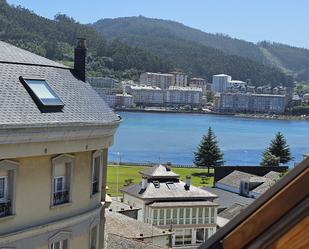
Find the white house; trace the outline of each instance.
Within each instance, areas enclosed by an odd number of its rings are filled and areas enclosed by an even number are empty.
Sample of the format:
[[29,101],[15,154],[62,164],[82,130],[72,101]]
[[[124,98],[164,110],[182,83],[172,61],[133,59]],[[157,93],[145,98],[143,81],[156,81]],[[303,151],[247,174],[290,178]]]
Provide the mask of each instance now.
[[181,181],[179,175],[175,173],[168,167],[162,165],[158,165],[146,169],[140,172],[142,176],[142,180],[140,184],[136,184],[126,187],[121,190],[124,194],[124,202],[134,207],[140,208],[138,219],[145,223],[165,229],[168,228],[174,232],[172,243],[173,247],[178,248],[196,248],[215,232],[216,232],[217,206],[213,201],[217,196],[209,192],[196,187],[192,186],[190,177],[186,177],[186,182]]

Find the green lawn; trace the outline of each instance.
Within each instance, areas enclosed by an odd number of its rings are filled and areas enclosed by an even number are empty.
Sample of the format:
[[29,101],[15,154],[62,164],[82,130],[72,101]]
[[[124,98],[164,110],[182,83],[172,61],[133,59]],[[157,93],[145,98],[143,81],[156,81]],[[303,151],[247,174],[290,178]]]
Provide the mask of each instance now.
[[[118,175],[119,190],[124,186],[126,182],[128,183],[132,182],[133,183],[139,183],[141,180],[141,176],[138,172],[142,170],[147,167],[137,166],[126,166],[122,165],[118,167],[114,165],[108,166],[107,179],[107,185],[109,189],[107,193],[112,196],[117,196],[117,172],[119,172]],[[188,175],[191,175],[192,185],[196,186],[213,185],[213,177],[206,177],[207,169],[187,168],[173,168],[172,170],[177,173],[181,176],[181,180],[185,181],[185,177]],[[118,195],[121,195],[120,191]],[[213,173],[212,169],[210,172]]]

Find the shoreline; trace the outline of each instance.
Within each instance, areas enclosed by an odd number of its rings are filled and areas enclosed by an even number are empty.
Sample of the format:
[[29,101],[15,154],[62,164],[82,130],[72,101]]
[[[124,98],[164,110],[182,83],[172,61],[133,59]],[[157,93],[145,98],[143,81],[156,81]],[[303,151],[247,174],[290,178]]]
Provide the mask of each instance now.
[[166,113],[187,114],[203,114],[227,116],[232,116],[238,118],[249,118],[256,119],[277,120],[285,120],[287,121],[292,120],[305,121],[309,121],[309,116],[296,116],[280,114],[263,114],[237,113],[229,113],[209,112],[194,110],[187,111],[183,110],[175,110],[153,109],[147,109],[125,108],[116,108],[113,110],[117,111],[130,112],[135,112],[156,113]]

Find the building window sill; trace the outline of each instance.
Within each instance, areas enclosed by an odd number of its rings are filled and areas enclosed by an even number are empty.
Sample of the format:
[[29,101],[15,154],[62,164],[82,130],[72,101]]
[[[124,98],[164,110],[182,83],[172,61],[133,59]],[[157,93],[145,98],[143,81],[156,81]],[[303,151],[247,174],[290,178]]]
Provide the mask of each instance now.
[[73,205],[72,204],[72,202],[67,202],[65,203],[56,205],[52,205],[51,204],[50,209],[55,209],[65,207]]
[[8,215],[6,216],[0,217],[0,222],[11,219],[15,218],[16,215],[14,214],[10,215]]

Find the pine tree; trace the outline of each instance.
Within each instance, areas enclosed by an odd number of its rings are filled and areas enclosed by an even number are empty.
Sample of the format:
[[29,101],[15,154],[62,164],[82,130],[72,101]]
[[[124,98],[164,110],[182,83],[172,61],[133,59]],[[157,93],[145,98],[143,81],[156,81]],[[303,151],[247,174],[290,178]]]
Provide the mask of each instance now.
[[278,157],[277,157],[268,151],[265,151],[263,154],[262,163],[261,161],[261,166],[279,166],[280,162],[280,158]]
[[289,146],[288,146],[285,138],[282,133],[278,132],[275,137],[271,142],[269,148],[265,151],[269,152],[275,156],[279,158],[279,162],[283,164],[288,162],[293,159],[292,158]]
[[223,160],[223,154],[220,149],[216,137],[211,128],[212,127],[209,127],[207,135],[204,135],[197,149],[197,152],[194,153],[195,157],[194,160],[194,164],[198,167],[207,167],[209,172],[210,167],[214,167],[218,166],[223,165],[224,161]]

